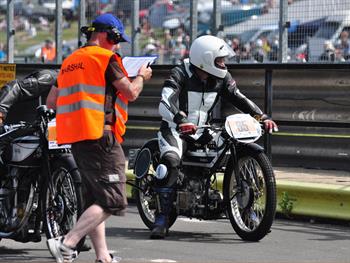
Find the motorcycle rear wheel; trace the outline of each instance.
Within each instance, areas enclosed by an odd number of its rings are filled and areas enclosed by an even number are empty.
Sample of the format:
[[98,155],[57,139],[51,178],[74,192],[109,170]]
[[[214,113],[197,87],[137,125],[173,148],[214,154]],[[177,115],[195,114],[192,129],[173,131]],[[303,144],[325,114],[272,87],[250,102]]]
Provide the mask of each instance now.
[[241,191],[237,186],[234,165],[232,161],[228,164],[225,174],[224,181],[224,199],[228,201],[228,214],[231,224],[235,231],[243,240],[250,241],[259,241],[269,233],[274,219],[276,208],[276,189],[275,178],[271,164],[268,158],[263,152],[258,153],[243,155],[238,160],[238,166],[241,183]]
[[[160,153],[157,141],[153,140],[147,145],[143,149],[147,148],[149,150],[148,153],[151,153],[150,159],[151,161],[149,165],[146,169],[145,175],[141,178],[137,178],[135,183],[138,188],[135,192],[135,199],[139,214],[144,224],[150,229],[152,229],[155,221],[155,212],[157,208],[157,196],[156,192],[152,188],[154,178],[153,175],[159,163],[160,157]],[[174,224],[177,218],[176,208],[173,208],[169,215],[169,228]],[[137,167],[137,159],[135,165]]]
[[[81,214],[83,213],[83,204],[81,187],[82,186],[74,183],[73,178],[78,178],[73,174],[79,172],[76,170],[69,171],[65,164],[56,161],[53,168],[52,166],[52,177],[55,195],[54,193],[53,199],[49,197],[53,195],[53,193],[48,185],[45,190],[44,197],[44,228],[47,239],[56,238],[64,235],[71,230]],[[78,252],[86,239],[84,237],[77,246]]]

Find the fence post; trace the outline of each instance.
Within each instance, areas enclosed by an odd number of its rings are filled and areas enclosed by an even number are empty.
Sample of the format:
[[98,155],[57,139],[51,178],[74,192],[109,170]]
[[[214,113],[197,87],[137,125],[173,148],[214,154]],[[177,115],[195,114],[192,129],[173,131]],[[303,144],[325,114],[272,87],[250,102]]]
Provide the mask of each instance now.
[[79,10],[78,27],[78,48],[82,46],[83,44],[83,38],[84,38],[80,30],[81,27],[86,25],[86,1],[84,0],[80,0],[79,3]]
[[56,55],[56,59],[55,57],[56,64],[61,64],[62,62],[62,16],[63,12],[62,5],[62,0],[56,0],[56,8],[55,13],[56,17],[55,30],[55,37]]
[[[272,108],[273,96],[272,77],[272,69],[266,69],[265,72],[265,88],[264,107],[264,113],[271,117],[272,115]],[[265,152],[269,158],[271,160],[272,160],[271,149],[271,135],[267,132],[265,132],[264,139],[264,144]]]
[[190,42],[192,43],[195,38],[197,37],[198,25],[198,0],[194,0],[190,1]]
[[214,1],[213,6],[213,30],[212,28],[213,35],[218,35],[219,32],[222,31],[221,20],[221,10],[222,12],[221,4],[221,0],[212,0]]
[[8,0],[7,3],[7,15],[6,13],[7,21],[7,51],[6,49],[7,55],[7,63],[13,63],[14,61],[14,41],[15,29],[13,28],[14,22],[14,1],[12,0]]
[[139,34],[140,30],[139,21],[139,11],[140,1],[138,0],[133,0],[132,10],[131,29],[132,35],[131,52],[132,56],[136,56],[139,55]]
[[288,14],[288,0],[280,0],[279,19],[279,44],[278,57],[278,61],[279,63],[283,63],[287,62],[287,58],[288,40],[288,24],[287,20]]

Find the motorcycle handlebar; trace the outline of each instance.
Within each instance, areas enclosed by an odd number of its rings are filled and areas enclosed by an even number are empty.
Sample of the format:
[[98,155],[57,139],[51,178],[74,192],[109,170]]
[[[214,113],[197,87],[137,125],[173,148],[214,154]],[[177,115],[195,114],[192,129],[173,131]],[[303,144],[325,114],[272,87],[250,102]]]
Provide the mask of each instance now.
[[217,131],[221,131],[225,128],[221,127],[218,127],[210,125],[199,125],[201,126],[197,126],[197,130],[200,129],[208,130]]
[[[196,126],[196,130],[203,129],[204,131],[209,130],[216,132],[221,131],[225,130],[224,129],[224,127],[217,127],[210,125],[199,125],[201,126]],[[180,137],[187,138],[192,137],[188,134],[179,132],[180,136]]]
[[21,128],[25,128],[31,126],[29,123],[23,122],[18,123],[20,124],[10,124],[4,125],[4,129],[6,132],[9,131]]

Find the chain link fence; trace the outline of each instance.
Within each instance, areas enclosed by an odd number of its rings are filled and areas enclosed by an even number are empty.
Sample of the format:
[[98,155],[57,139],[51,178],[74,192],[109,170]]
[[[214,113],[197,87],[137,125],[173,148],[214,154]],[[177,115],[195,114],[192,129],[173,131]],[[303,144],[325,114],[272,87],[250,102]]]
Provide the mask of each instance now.
[[0,0],[0,62],[29,63],[59,63],[86,40],[78,33],[81,26],[89,24],[99,14],[108,12],[116,15],[124,22],[127,34],[133,38],[132,45],[123,43],[121,51],[123,55],[158,55],[157,64],[178,64],[188,56],[191,42],[196,36],[207,34],[217,35],[229,43],[236,52],[236,59],[231,63],[270,63],[274,62],[287,63],[350,63],[350,0],[205,0],[142,0],[102,0],[98,1],[86,0]]

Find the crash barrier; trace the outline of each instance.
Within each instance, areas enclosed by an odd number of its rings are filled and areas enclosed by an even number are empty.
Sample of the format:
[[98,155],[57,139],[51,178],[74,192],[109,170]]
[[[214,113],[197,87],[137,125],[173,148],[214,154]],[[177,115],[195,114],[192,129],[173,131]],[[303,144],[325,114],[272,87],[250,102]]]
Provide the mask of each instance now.
[[[267,150],[271,147],[273,165],[280,166],[298,166],[310,168],[350,170],[350,132],[350,64],[236,64],[227,66],[234,77],[240,90],[267,112],[271,114],[273,118],[279,125],[280,132],[272,136],[265,136],[265,146]],[[169,75],[172,66],[153,65],[153,78],[146,83],[139,99],[135,102],[129,104],[129,117],[128,128],[124,145],[125,149],[139,147],[148,139],[156,136],[160,121],[158,110],[162,85],[164,81]],[[29,120],[33,118],[35,106],[39,104],[37,100],[21,103],[13,108],[8,117],[8,121]],[[58,68],[57,65],[41,65],[17,64],[17,76],[22,77],[31,72],[40,68]],[[229,104],[222,102],[220,107],[216,109],[214,117],[219,120],[233,112],[233,107]],[[46,93],[42,95],[44,101]]]
[[326,218],[344,220],[350,220],[350,186],[309,183],[305,182],[298,182],[282,180],[277,182],[277,186],[278,206],[277,211],[288,216],[297,215]]

